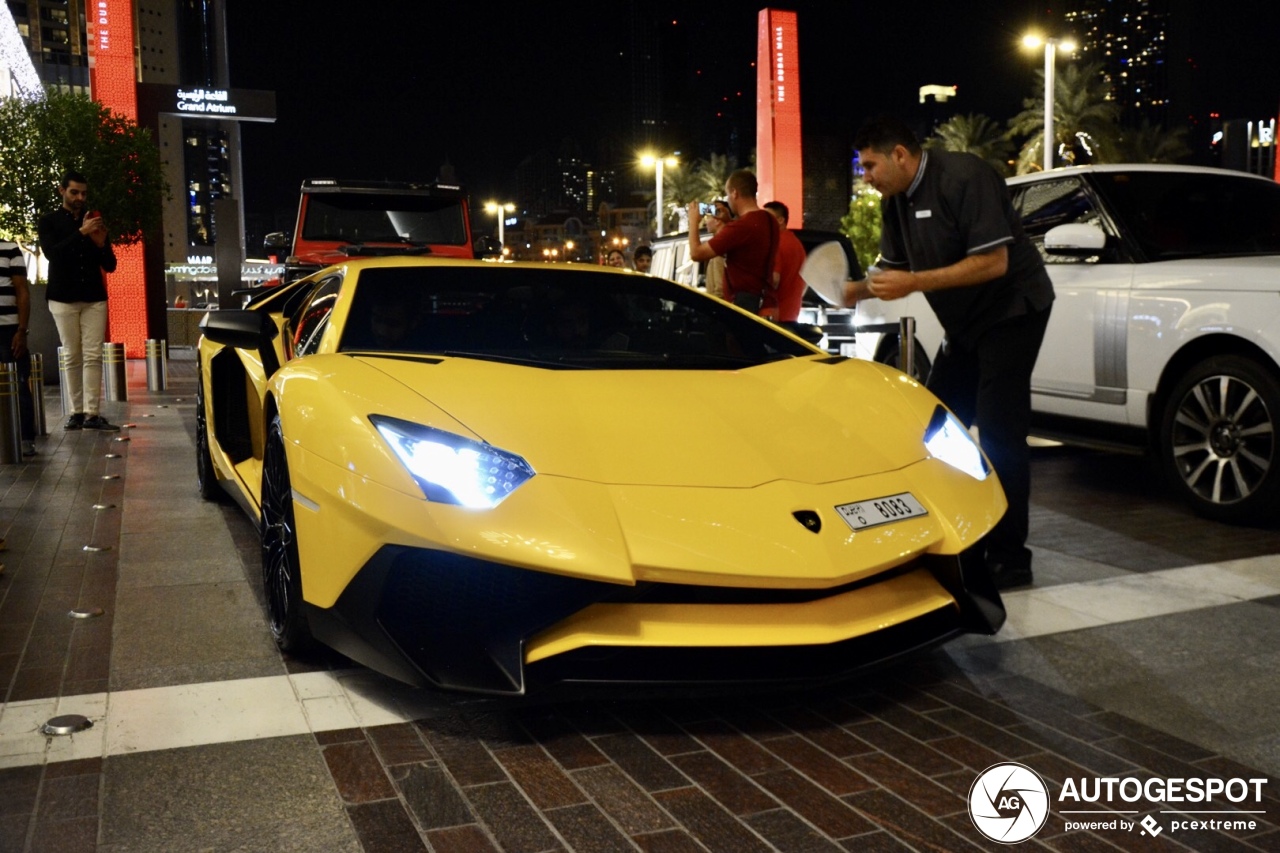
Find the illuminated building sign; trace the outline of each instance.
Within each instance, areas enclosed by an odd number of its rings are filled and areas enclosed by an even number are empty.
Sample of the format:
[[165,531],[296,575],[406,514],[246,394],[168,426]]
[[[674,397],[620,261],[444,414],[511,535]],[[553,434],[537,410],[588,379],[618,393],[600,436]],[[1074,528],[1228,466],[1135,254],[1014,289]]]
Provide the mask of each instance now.
[[229,102],[229,92],[225,90],[209,90],[201,89],[187,90],[179,89],[177,93],[178,100],[177,107],[178,112],[192,112],[218,114],[235,115],[237,111],[236,106]]
[[763,202],[778,200],[787,205],[790,211],[789,228],[803,228],[803,184],[797,16],[795,12],[763,8],[758,18],[757,83],[757,160],[758,198]]
[[[113,111],[134,121],[139,117],[135,83],[133,9],[132,0],[85,0],[89,55],[90,85],[93,99]],[[108,336],[111,341],[124,343],[126,356],[130,358],[144,358],[148,332],[143,244],[139,243],[128,247],[117,247],[118,266],[115,272],[108,275]]]
[[276,119],[275,92],[267,90],[218,89],[142,83],[137,86],[141,115],[175,115],[192,118],[206,118],[235,121],[256,121],[271,122]]

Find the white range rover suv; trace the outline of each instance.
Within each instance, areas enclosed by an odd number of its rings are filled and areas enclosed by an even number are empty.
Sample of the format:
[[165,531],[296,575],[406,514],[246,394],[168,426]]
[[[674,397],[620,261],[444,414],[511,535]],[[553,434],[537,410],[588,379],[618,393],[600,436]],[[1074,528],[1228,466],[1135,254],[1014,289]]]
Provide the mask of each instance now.
[[[1027,234],[1042,251],[1057,297],[1032,381],[1034,434],[1098,446],[1144,448],[1154,452],[1176,490],[1201,514],[1230,522],[1280,519],[1280,268],[1280,183],[1245,173],[1216,169],[1159,165],[1109,165],[1057,169],[1008,179],[1009,191]],[[891,303],[868,299],[856,306],[857,355],[895,364],[899,361],[898,320],[906,315],[916,319],[915,373],[924,376],[943,333],[921,293]]]

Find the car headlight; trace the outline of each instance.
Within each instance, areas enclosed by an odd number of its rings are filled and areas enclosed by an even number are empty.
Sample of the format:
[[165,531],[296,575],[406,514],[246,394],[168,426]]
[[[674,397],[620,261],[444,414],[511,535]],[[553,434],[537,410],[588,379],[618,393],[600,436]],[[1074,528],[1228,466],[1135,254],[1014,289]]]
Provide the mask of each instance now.
[[536,474],[530,465],[520,456],[434,428],[380,415],[370,415],[371,422],[418,483],[427,500],[482,509],[493,508]]
[[931,456],[979,480],[984,480],[991,471],[974,438],[958,419],[943,406],[938,405],[924,435],[924,443]]

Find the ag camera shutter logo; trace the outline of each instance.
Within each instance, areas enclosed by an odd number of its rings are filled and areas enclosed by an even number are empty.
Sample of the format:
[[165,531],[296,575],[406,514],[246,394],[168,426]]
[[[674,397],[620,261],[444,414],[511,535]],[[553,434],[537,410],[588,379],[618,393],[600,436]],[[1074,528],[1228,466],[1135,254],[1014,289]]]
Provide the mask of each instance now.
[[969,795],[969,814],[976,828],[988,839],[1002,844],[1015,844],[1031,838],[1045,825],[1049,814],[1050,800],[1047,786],[1038,773],[1022,764],[1007,762],[990,766],[976,778]]

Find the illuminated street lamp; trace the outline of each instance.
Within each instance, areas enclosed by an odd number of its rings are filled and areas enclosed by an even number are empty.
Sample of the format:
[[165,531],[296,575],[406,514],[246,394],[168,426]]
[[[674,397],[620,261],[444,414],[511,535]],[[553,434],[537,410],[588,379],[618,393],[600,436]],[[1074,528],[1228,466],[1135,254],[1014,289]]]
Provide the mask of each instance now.
[[512,203],[499,203],[490,201],[486,203],[484,208],[487,213],[495,214],[498,222],[498,237],[500,248],[505,248],[504,230],[505,216],[508,213],[514,212],[516,206]]
[[575,248],[575,243],[572,239],[565,242],[565,251],[564,253],[566,261],[569,261]]
[[1029,48],[1038,48],[1043,45],[1045,53],[1044,138],[1043,166],[1046,171],[1053,168],[1054,132],[1053,126],[1055,83],[1055,67],[1056,51],[1061,50],[1068,54],[1076,50],[1076,44],[1072,39],[1043,38],[1034,34],[1029,34],[1023,37],[1023,45]]
[[657,218],[656,234],[659,238],[663,236],[664,177],[664,166],[675,167],[678,163],[677,157],[668,155],[664,157],[647,153],[641,156],[641,165],[647,168],[654,167],[656,177],[656,196]]

